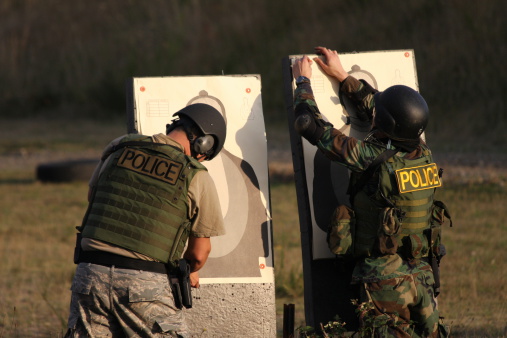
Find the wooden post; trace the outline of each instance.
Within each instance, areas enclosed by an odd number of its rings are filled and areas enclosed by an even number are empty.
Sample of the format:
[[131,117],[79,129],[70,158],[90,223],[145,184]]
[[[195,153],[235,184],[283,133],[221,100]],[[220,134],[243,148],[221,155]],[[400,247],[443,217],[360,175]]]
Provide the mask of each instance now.
[[283,321],[283,338],[292,338],[294,337],[294,333],[295,311],[295,305],[293,304],[284,304]]

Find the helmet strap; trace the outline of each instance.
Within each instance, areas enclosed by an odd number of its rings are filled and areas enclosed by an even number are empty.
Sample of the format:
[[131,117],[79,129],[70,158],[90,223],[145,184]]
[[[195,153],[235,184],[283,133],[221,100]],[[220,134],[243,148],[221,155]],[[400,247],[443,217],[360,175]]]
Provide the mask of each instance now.
[[409,153],[415,150],[420,144],[420,139],[414,140],[407,139],[405,140],[400,140],[392,139],[392,141],[391,142],[393,146],[402,150]]

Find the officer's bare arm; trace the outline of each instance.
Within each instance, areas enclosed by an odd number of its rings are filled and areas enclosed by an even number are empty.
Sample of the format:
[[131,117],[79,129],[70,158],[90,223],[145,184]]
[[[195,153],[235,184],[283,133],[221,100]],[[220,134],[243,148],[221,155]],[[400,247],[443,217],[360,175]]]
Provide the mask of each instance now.
[[199,237],[189,236],[188,242],[187,249],[184,254],[184,258],[189,261],[191,269],[190,280],[191,278],[191,287],[199,287],[199,277],[197,271],[203,267],[206,262],[208,257],[211,250],[211,242],[209,237]]
[[191,267],[192,272],[200,270],[204,265],[207,260],[209,254],[211,250],[211,242],[209,237],[198,237],[190,236],[188,240],[188,244],[187,249],[184,254],[184,258],[188,260]]

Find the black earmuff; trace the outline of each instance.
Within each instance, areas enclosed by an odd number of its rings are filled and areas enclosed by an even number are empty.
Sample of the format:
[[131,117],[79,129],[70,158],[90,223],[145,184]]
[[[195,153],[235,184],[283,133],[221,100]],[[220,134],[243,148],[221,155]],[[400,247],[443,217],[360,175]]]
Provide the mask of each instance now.
[[166,124],[166,134],[168,134],[173,130],[178,127],[183,127],[191,144],[191,148],[194,153],[208,157],[212,155],[214,149],[213,148],[215,144],[215,138],[211,135],[205,135],[195,138],[192,132],[189,128],[189,122],[185,122],[184,119],[180,118],[181,119],[173,120],[171,124]]
[[209,155],[208,153],[212,150],[215,142],[214,137],[211,135],[206,135],[198,137],[197,137],[193,143],[193,148],[196,153],[199,154]]

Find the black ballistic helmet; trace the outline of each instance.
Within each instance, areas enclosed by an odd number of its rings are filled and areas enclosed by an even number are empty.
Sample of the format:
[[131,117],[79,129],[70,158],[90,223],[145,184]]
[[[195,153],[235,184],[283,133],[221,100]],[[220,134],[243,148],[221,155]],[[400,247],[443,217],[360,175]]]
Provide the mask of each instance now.
[[381,92],[376,93],[374,96],[375,107],[376,111],[374,119],[375,128],[376,127],[385,133],[393,140],[418,140],[428,124],[429,116],[429,110],[426,102],[422,96],[416,91],[409,87],[402,85],[394,85]]
[[225,121],[221,113],[213,107],[209,105],[201,103],[195,103],[187,106],[172,115],[181,118],[187,118],[193,121],[203,135],[199,135],[202,136],[211,135],[214,140],[212,150],[207,157],[207,160],[210,160],[216,156],[222,149],[226,138],[226,126]]

